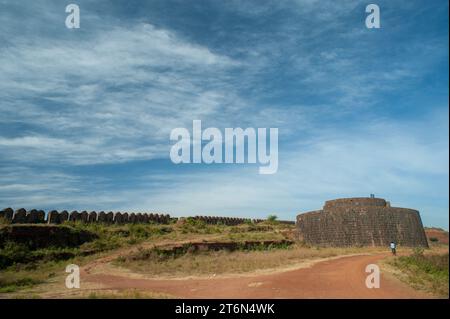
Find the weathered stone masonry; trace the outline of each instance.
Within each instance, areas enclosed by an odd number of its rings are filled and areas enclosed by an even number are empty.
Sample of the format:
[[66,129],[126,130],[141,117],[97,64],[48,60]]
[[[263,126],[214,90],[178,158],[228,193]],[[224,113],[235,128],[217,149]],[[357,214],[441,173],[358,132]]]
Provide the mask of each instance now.
[[391,241],[395,241],[399,245],[413,247],[419,246],[428,248],[428,245],[419,212],[412,209],[391,207],[390,203],[380,198],[347,198],[327,201],[322,210],[308,212],[298,215],[296,224],[299,238],[309,244],[323,246],[388,246]]
[[167,214],[158,214],[136,213],[106,212],[102,211],[98,213],[94,211],[89,212],[85,211],[80,212],[76,211],[69,212],[65,210],[59,212],[55,210],[49,211],[47,215],[43,210],[37,210],[33,209],[28,211],[23,208],[15,210],[11,208],[6,208],[0,211],[0,217],[14,224],[41,224],[45,223],[50,224],[60,224],[69,221],[78,221],[86,223],[93,223],[97,222],[109,224],[142,223],[148,223],[150,222],[162,224],[168,224],[172,218]]
[[[67,221],[80,221],[86,223],[93,223],[97,222],[109,224],[142,223],[151,223],[167,224],[172,220],[179,219],[166,214],[142,213],[110,212],[107,213],[103,211],[97,212],[93,211],[89,212],[85,211],[80,212],[76,211],[69,212],[65,210],[59,212],[55,210],[49,211],[47,215],[43,210],[37,210],[33,209],[28,211],[23,208],[15,210],[11,208],[6,208],[0,211],[0,217],[14,224],[37,224],[41,223],[56,224],[60,224]],[[208,224],[238,225],[246,222],[250,219],[230,217],[202,216],[196,216],[192,219],[202,221]],[[252,223],[259,223],[265,221],[262,219],[252,219]],[[283,224],[296,224],[292,221],[277,221]]]
[[[204,222],[207,224],[218,224],[220,223],[226,225],[237,225],[242,224],[248,221],[250,221],[255,224],[260,223],[265,221],[265,219],[248,219],[244,218],[228,217],[206,216],[193,216],[195,217],[191,217],[195,220],[199,220]],[[276,222],[283,224],[290,224],[294,225],[296,223],[293,221],[279,220]]]

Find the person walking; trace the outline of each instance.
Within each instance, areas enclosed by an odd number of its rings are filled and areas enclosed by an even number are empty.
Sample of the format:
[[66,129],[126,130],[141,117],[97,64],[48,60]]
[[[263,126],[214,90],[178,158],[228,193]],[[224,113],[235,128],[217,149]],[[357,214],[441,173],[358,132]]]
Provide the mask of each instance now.
[[393,240],[390,244],[390,247],[393,255],[395,256],[396,254],[396,244]]

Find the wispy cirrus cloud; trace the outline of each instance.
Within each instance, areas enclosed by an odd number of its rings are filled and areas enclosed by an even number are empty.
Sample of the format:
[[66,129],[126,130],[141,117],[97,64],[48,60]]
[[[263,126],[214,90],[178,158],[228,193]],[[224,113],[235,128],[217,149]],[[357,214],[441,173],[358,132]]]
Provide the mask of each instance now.
[[[117,28],[89,39],[74,42],[46,39],[24,44],[20,42],[1,49],[0,63],[5,66],[0,76],[0,89],[3,102],[0,107],[3,114],[2,123],[27,124],[27,129],[11,137],[2,137],[0,146],[14,155],[14,151],[41,151],[38,157],[79,164],[154,158],[160,157],[165,150],[158,144],[167,143],[167,137],[172,127],[185,123],[193,117],[202,117],[217,113],[219,107],[228,100],[222,87],[214,88],[214,83],[221,83],[220,74],[240,63],[213,53],[207,48],[184,42],[168,31],[157,29],[151,25],[139,25],[132,29]],[[13,156],[15,160],[21,160],[20,156]]]
[[[133,1],[92,3],[80,0],[82,19],[81,30],[66,30],[64,6],[57,1],[45,1],[26,4],[3,0],[0,15],[2,28],[0,54],[0,170],[1,176],[0,203],[9,206],[74,209],[159,210],[180,215],[192,213],[238,215],[260,217],[275,212],[284,218],[292,219],[296,212],[316,208],[325,200],[333,197],[363,195],[375,192],[401,205],[421,209],[425,222],[447,225],[448,187],[448,123],[439,119],[448,113],[448,33],[439,26],[446,24],[440,9],[449,7],[445,1],[421,2],[379,1],[382,11],[382,29],[375,31],[364,28],[365,2],[300,0],[292,1],[229,1],[225,2],[207,1],[197,5],[168,0],[162,3]],[[279,173],[270,177],[258,176],[252,166],[179,167],[167,161],[170,146],[169,133],[175,127],[190,127],[193,119],[200,119],[205,126],[226,127],[279,127],[280,139]]]

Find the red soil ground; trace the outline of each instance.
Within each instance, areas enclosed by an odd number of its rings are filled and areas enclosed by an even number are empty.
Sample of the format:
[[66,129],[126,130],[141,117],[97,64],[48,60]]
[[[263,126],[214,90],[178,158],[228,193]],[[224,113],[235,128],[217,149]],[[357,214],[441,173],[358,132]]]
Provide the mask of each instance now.
[[367,264],[376,264],[389,254],[379,254],[375,255],[361,255],[328,260],[316,263],[312,267],[269,274],[226,278],[184,279],[156,279],[132,278],[124,274],[105,274],[93,272],[95,265],[83,269],[82,280],[98,285],[106,289],[120,290],[135,289],[150,292],[168,294],[175,297],[186,298],[429,298],[430,296],[424,293],[416,291],[388,274],[381,274],[380,289],[368,289],[365,284],[368,275],[365,271]]
[[433,228],[425,228],[425,232],[428,240],[430,243],[430,238],[434,238],[438,239],[438,243],[445,244],[449,245],[449,233],[441,229]]

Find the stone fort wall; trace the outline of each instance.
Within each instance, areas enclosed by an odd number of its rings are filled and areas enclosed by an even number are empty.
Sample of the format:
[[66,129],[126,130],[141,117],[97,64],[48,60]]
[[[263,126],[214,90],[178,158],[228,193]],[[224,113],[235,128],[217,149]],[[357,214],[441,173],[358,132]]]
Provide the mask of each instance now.
[[[263,222],[266,220],[264,219],[251,219],[232,217],[227,217],[207,216],[194,216],[196,217],[191,217],[195,220],[199,220],[204,222],[207,224],[219,224],[219,223],[227,225],[236,225],[245,223],[250,221],[251,222],[256,224],[257,223]],[[296,223],[293,221],[281,220],[277,220],[278,223],[285,224],[289,224],[293,225]]]
[[46,214],[45,211],[33,209],[27,211],[23,208],[15,210],[7,208],[0,211],[0,218],[3,218],[14,224],[41,224],[45,223],[50,224],[60,224],[67,221],[79,221],[89,223],[95,223],[93,222],[122,224],[129,223],[147,223],[151,222],[165,224],[170,223],[170,215],[166,214],[150,213],[139,213],[103,212],[105,211],[97,212],[93,211],[89,212],[85,211],[80,212],[76,211],[69,212],[65,210],[60,212],[53,210]]
[[428,247],[428,245],[419,212],[412,209],[392,207],[384,199],[376,198],[350,198],[327,201],[322,210],[304,213],[297,216],[297,227],[299,239],[309,244],[323,246],[388,246],[392,240],[402,246],[417,247],[415,246]]
[[[80,212],[76,211],[69,212],[65,210],[60,212],[53,210],[46,214],[45,211],[33,209],[27,211],[23,208],[15,210],[11,208],[6,208],[0,211],[0,217],[14,224],[60,224],[66,221],[79,221],[88,223],[92,223],[96,222],[114,224],[137,223],[149,223],[168,224],[171,220],[175,220],[179,219],[166,214],[151,213],[103,212],[105,211],[97,212],[93,211],[89,212],[85,211]],[[245,223],[249,220],[254,223],[259,223],[265,221],[262,219],[250,219],[230,217],[204,216],[194,216],[193,219],[202,221],[208,224],[212,224],[237,225]],[[295,224],[295,221],[277,221],[283,224]]]

